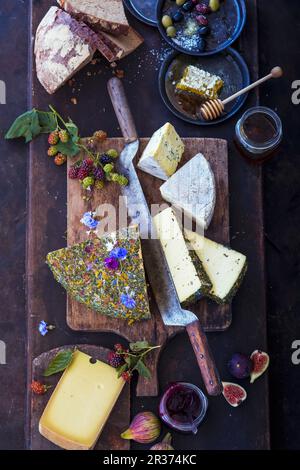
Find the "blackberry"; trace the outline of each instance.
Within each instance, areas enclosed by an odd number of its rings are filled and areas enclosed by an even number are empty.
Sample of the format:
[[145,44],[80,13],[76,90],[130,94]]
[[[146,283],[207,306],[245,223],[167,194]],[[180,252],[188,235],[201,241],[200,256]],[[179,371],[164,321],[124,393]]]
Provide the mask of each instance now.
[[85,159],[84,159],[82,163],[81,168],[86,169],[84,170],[92,171],[94,164],[94,163],[93,159],[89,158]]
[[112,351],[108,354],[108,361],[111,366],[115,368],[117,368],[123,365],[124,363],[124,362],[123,358],[119,355]]
[[49,145],[56,145],[59,141],[59,136],[58,131],[54,131],[52,132],[51,132],[48,138],[48,141]]
[[127,371],[125,372],[123,372],[122,375],[121,375],[124,381],[129,383],[131,380],[132,375],[131,372]]
[[109,155],[105,154],[101,156],[100,161],[102,165],[105,165],[111,163],[113,160]]
[[94,168],[93,172],[94,176],[96,179],[97,180],[104,180],[105,176],[104,172],[102,168]]
[[57,147],[55,146],[51,146],[48,150],[47,152],[48,156],[53,157],[56,155],[57,155],[58,151]]
[[64,164],[67,160],[67,156],[62,154],[63,153],[58,153],[55,157],[54,159],[54,163],[58,166],[60,166]]

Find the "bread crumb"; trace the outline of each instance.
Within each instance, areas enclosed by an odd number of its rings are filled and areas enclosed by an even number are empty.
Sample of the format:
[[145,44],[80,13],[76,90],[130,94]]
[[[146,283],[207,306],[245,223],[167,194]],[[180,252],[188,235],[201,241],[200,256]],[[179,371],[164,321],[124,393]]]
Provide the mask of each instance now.
[[76,97],[73,97],[69,100],[73,103],[71,104],[77,105],[78,102]]

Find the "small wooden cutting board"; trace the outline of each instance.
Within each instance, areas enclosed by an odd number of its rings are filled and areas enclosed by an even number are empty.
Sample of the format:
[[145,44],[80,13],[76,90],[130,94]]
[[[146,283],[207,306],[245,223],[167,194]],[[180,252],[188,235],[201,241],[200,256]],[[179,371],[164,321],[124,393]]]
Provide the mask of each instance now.
[[[165,327],[149,290],[152,319],[129,326],[124,320],[108,318],[88,308],[69,297],[67,309],[67,322],[71,329],[86,331],[114,332],[130,341],[147,340],[152,344],[159,344],[163,346],[169,338],[178,332],[183,331],[183,327]],[[180,167],[200,151],[210,163],[215,176],[217,197],[214,215],[206,236],[218,242],[228,245],[230,241],[229,226],[228,171],[227,141],[220,139],[184,138],[185,150]],[[86,240],[87,236],[86,229],[80,221],[85,211],[93,211],[101,204],[110,204],[119,210],[119,197],[121,193],[118,185],[113,183],[109,184],[101,191],[96,191],[90,201],[83,201],[80,184],[75,180],[68,179],[67,201],[68,205],[67,230],[68,246]],[[206,331],[222,331],[228,328],[231,322],[231,305],[220,306],[206,299],[202,299],[190,308],[201,319],[201,323]],[[147,364],[152,373],[152,379],[148,381],[140,378],[137,388],[137,396],[154,396],[158,395],[157,371],[157,362],[162,348],[150,354]],[[157,178],[138,170],[138,174],[147,200],[149,204],[160,204],[165,203],[161,196],[159,188],[163,182]],[[102,143],[97,145],[97,151],[102,152],[114,147],[120,152],[124,147],[124,142],[122,138],[111,138]],[[149,139],[143,138],[140,142],[140,149],[135,161],[137,162]]]
[[[107,363],[107,357],[109,350],[100,346],[88,345],[69,345],[51,350],[42,354],[33,360],[32,369],[32,380],[38,380],[53,387],[44,395],[31,394],[31,409],[30,450],[59,450],[59,447],[44,438],[39,432],[39,421],[49,399],[61,375],[57,374],[46,378],[43,377],[43,373],[53,358],[62,350],[76,348],[96,359]],[[130,388],[127,383],[123,389],[119,398],[102,432],[94,450],[129,450],[131,442],[120,438],[120,434],[127,429],[130,423]]]

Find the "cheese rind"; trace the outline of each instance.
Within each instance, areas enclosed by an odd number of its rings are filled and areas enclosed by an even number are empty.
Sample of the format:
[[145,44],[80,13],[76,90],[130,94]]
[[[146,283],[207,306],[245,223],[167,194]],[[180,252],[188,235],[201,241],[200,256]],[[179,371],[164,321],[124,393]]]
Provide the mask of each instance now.
[[74,354],[72,362],[65,371],[55,389],[44,411],[39,423],[39,430],[42,435],[55,444],[65,449],[72,450],[88,450],[94,447],[103,428],[120,394],[125,383],[123,379],[118,377],[115,369],[101,361],[90,362],[90,356],[77,350]]
[[240,286],[246,272],[247,266],[247,261],[246,256],[234,250],[217,243],[189,230],[185,230],[184,233],[186,238],[197,255],[212,284],[212,289],[205,295],[220,304],[229,303]]
[[167,123],[156,131],[151,138],[142,155],[138,163],[138,168],[162,180],[166,180],[175,172],[184,152],[184,145],[175,129],[170,123]]
[[198,259],[191,256],[187,247],[180,227],[172,208],[168,208],[154,216],[153,220],[156,231],[161,243],[171,275],[173,279],[179,299],[180,303],[187,305],[197,300],[205,293],[211,289],[211,284]]
[[190,160],[160,187],[161,196],[173,205],[180,208],[189,216],[195,219],[198,225],[207,230],[213,216],[216,199],[216,188],[214,175],[209,163],[203,155],[199,153]]

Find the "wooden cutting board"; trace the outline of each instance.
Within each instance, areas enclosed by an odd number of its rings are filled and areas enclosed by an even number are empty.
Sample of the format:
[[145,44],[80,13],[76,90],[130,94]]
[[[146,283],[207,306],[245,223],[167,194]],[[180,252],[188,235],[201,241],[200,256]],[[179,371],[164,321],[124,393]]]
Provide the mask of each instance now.
[[[125,320],[108,318],[97,313],[74,300],[69,297],[67,307],[67,322],[71,329],[87,331],[112,332],[116,333],[130,341],[147,340],[152,344],[164,346],[168,338],[184,329],[180,327],[165,327],[149,290],[152,319],[140,322],[132,326],[128,326]],[[215,241],[230,245],[229,227],[228,168],[227,144],[226,140],[216,139],[189,138],[184,139],[185,151],[180,167],[200,151],[209,160],[215,176],[217,197],[214,216],[206,235]],[[112,204],[118,212],[120,191],[118,184],[111,183],[102,191],[97,191],[89,202],[83,200],[79,181],[68,179],[67,202],[68,202],[67,231],[68,245],[80,242],[87,238],[86,228],[79,222],[85,211],[93,211],[101,204]],[[231,305],[220,306],[213,302],[203,299],[190,308],[200,319],[202,324],[206,331],[222,331],[229,327],[231,320]],[[150,382],[141,378],[138,383],[137,390],[138,396],[154,396],[158,395],[157,368],[157,363],[162,348],[152,353],[148,360],[148,366],[153,374]],[[138,170],[138,174],[147,200],[149,204],[164,202],[160,194],[159,188],[163,181]],[[97,151],[102,152],[111,148],[115,148],[120,152],[124,146],[123,138],[112,138],[97,146]],[[139,154],[135,159],[138,160],[149,139],[143,138],[141,142]]]
[[[57,348],[42,354],[33,360],[32,369],[32,380],[39,380],[48,385],[52,385],[54,387],[44,395],[31,394],[31,425],[30,434],[31,438],[30,447],[31,450],[58,450],[60,448],[43,437],[39,432],[38,428],[40,418],[55,386],[57,384],[61,374],[56,374],[47,378],[43,378],[43,373],[51,360],[55,357],[57,353],[65,349],[76,348],[96,359],[107,362],[108,349],[99,346],[89,345],[72,345]],[[129,385],[125,385],[119,398],[108,420],[94,449],[97,450],[129,450],[130,446],[130,442],[120,438],[120,434],[129,427],[130,419],[130,389]]]

